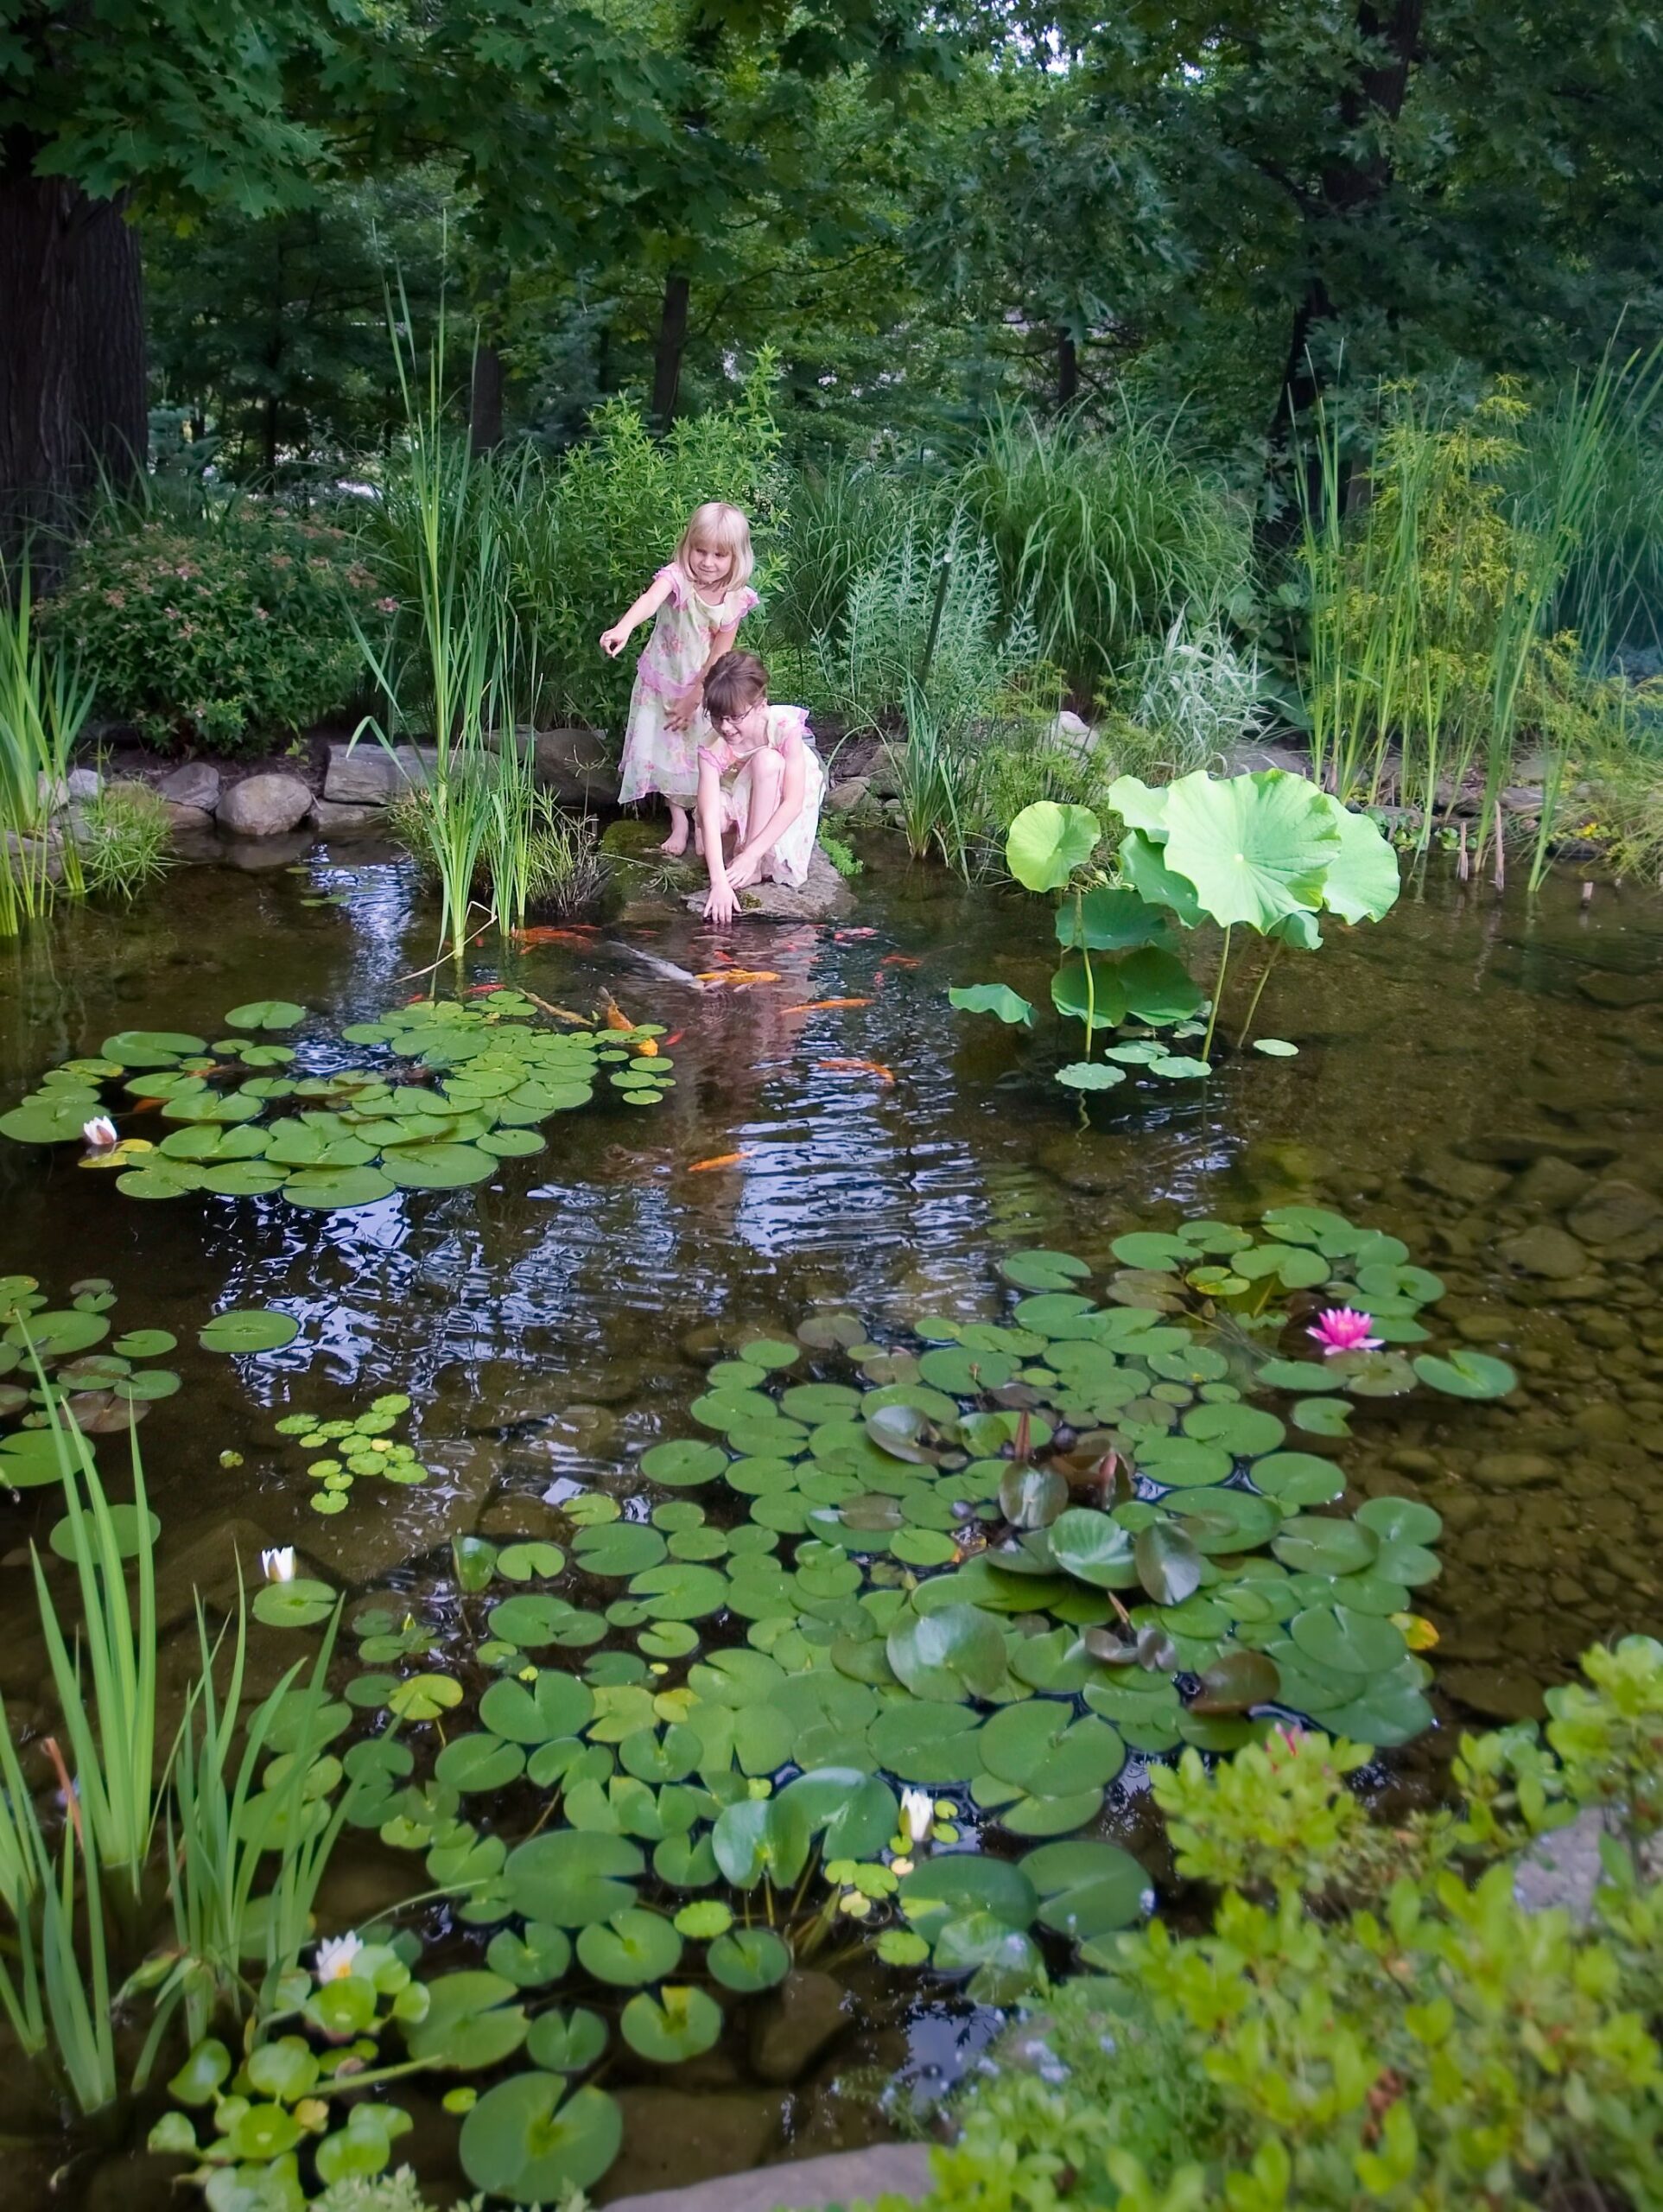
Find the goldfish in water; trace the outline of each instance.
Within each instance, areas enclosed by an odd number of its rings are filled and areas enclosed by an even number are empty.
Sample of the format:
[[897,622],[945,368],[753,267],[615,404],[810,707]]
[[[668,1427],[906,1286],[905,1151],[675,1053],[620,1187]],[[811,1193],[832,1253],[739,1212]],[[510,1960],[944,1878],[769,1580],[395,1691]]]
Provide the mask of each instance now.
[[780,979],[777,971],[749,969],[733,968],[708,971],[697,976],[695,981],[707,987],[746,988],[778,982]]
[[668,1051],[672,1049],[682,1041],[686,1033],[679,1028],[668,1035],[663,1041],[663,1049]]
[[873,1074],[886,1085],[892,1085],[896,1080],[893,1071],[885,1065],[864,1058],[831,1058],[816,1061],[816,1069],[835,1071],[860,1072]]
[[733,1151],[708,1158],[690,1164],[688,1173],[701,1173],[721,1169],[736,1164],[749,1156],[749,1148],[742,1147]]
[[835,997],[790,1006],[783,1010],[789,1014],[804,1014],[816,1011],[868,1007],[874,1001],[869,997]]
[[634,1049],[638,1056],[645,1057],[657,1057],[659,1050],[658,1045],[655,1039],[648,1038],[637,1040]]
[[537,925],[517,930],[512,933],[516,943],[523,947],[553,943],[567,943],[587,948],[593,931],[585,925],[560,926]]
[[629,1031],[636,1026],[619,1006],[610,993],[603,990],[600,995],[600,1002],[605,1027],[616,1031]]
[[915,969],[920,965],[919,959],[915,957],[895,953],[882,957],[879,963],[879,967],[893,967],[907,969]]
[[866,940],[873,938],[879,933],[875,928],[862,926],[838,930],[834,934],[834,941],[838,943]]

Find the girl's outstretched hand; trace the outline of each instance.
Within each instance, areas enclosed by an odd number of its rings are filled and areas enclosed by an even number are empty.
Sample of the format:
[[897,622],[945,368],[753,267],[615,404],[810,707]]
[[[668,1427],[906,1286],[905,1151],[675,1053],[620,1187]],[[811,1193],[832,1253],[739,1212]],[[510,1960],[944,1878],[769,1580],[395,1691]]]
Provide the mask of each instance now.
[[688,687],[670,705],[666,715],[667,726],[673,731],[684,732],[692,726],[701,702],[703,688],[695,682]]
[[726,924],[732,921],[737,911],[738,900],[734,886],[725,878],[721,882],[713,882],[704,909],[706,918],[718,924]]
[[608,658],[617,658],[627,643],[631,633],[629,626],[620,623],[602,632],[599,641],[600,648]]

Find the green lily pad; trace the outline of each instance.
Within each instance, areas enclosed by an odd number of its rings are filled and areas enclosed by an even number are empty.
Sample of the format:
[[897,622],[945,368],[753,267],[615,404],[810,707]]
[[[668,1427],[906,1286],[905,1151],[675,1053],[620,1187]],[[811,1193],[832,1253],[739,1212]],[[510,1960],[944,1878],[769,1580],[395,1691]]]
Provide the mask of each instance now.
[[335,1603],[335,1595],[329,1586],[314,1580],[298,1579],[286,1582],[267,1583],[256,1592],[251,1608],[256,1618],[267,1625],[276,1627],[310,1627],[327,1618]]
[[547,2070],[514,2075],[487,2090],[463,2120],[459,2147],[463,2171],[473,2186],[520,2205],[555,2202],[599,2181],[616,2158],[622,2138],[622,2113],[614,2100],[593,2086],[584,2086],[568,2097],[559,2076]]
[[659,1981],[674,1971],[682,1953],[682,1940],[672,1922],[660,1914],[631,1907],[606,1922],[581,1925],[576,1938],[576,1951],[581,1964],[597,1979],[615,1985],[635,1987],[650,1981]]
[[575,2073],[586,2070],[601,2057],[606,2047],[607,2031],[606,2019],[591,2010],[578,2008],[569,2011],[552,2011],[543,2013],[533,2022],[526,2046],[528,2055],[536,2065],[555,2073]]
[[625,2041],[643,2057],[659,2064],[673,2064],[695,2057],[713,2048],[720,2037],[724,2018],[720,2007],[708,1992],[691,1986],[667,1985],[656,1999],[643,1991],[631,1999],[624,2007],[619,2024]]
[[886,1645],[888,1660],[898,1678],[917,1697],[933,1701],[958,1702],[973,1696],[987,1697],[995,1694],[1006,1671],[1003,1637],[995,1620],[974,1605],[953,1605],[902,1623],[890,1631]]
[[765,1928],[735,1929],[713,1941],[707,1954],[707,1966],[713,1978],[724,1986],[740,1993],[752,1993],[778,1985],[791,1969],[791,1949],[777,1932]]
[[198,1342],[203,1349],[228,1355],[255,1354],[281,1348],[293,1341],[299,1333],[299,1323],[291,1316],[269,1309],[232,1309],[214,1316],[199,1333]]
[[518,2049],[526,2037],[527,2022],[516,1986],[506,1978],[483,1969],[470,1969],[441,1976],[428,1986],[428,2005],[424,2017],[406,2030],[411,2056],[435,2067],[468,2072],[492,2066]]
[[979,1014],[992,1014],[1006,1025],[1031,1027],[1033,1014],[1032,1003],[1006,985],[987,983],[949,988],[947,995],[949,1004],[959,1010]]
[[669,1440],[654,1446],[643,1454],[640,1471],[650,1479],[672,1487],[694,1487],[708,1483],[724,1472],[729,1464],[727,1453],[719,1446],[699,1440]]
[[245,1003],[231,1010],[224,1018],[226,1026],[234,1029],[271,1031],[291,1028],[305,1019],[307,1010],[297,1003],[282,1000],[266,1000]]
[[530,1838],[510,1853],[505,1872],[511,1908],[525,1917],[565,1928],[580,1929],[603,1923],[634,1907],[637,1899],[631,1883],[644,1871],[644,1859],[637,1845],[622,1837],[572,1830],[558,1830]]
[[1050,1843],[1025,1854],[1019,1867],[1038,1897],[1038,1923],[1080,1943],[1089,1942],[1114,1930],[1133,1926],[1142,1916],[1152,1884],[1139,1862],[1119,1847],[1098,1840]]
[[1417,1355],[1412,1363],[1415,1375],[1428,1386],[1449,1395],[1470,1399],[1494,1399],[1505,1396],[1518,1386],[1516,1372],[1504,1361],[1492,1356],[1458,1348],[1444,1357],[1429,1354]]

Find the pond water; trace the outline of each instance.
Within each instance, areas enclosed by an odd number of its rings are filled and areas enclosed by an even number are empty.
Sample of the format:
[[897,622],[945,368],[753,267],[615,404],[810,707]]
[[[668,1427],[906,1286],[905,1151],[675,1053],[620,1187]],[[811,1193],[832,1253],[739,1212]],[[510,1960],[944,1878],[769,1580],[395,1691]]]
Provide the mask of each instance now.
[[[483,946],[470,977],[523,985],[560,1007],[589,1007],[604,984],[632,1016],[675,1034],[676,1088],[649,1112],[608,1100],[546,1124],[547,1148],[471,1189],[411,1192],[333,1214],[255,1198],[136,1202],[58,1151],[0,1144],[0,1271],[36,1274],[56,1304],[75,1278],[109,1277],[123,1327],[171,1330],[184,1389],[150,1408],[142,1440],[155,1509],[170,1678],[185,1679],[191,1580],[225,1598],[227,1523],[248,1567],[263,1544],[289,1543],[338,1587],[426,1592],[454,1534],[547,1536],[574,1487],[617,1484],[646,1444],[682,1434],[709,1363],[754,1335],[788,1337],[812,1308],[847,1308],[880,1335],[926,1312],[998,1319],[1011,1304],[993,1263],[1016,1248],[1057,1247],[1101,1265],[1114,1236],[1201,1212],[1247,1222],[1277,1203],[1320,1203],[1398,1236],[1445,1282],[1439,1330],[1515,1366],[1521,1388],[1502,1404],[1375,1401],[1342,1452],[1353,1493],[1418,1497],[1443,1514],[1443,1578],[1415,1596],[1438,1632],[1436,1732],[1395,1756],[1382,1787],[1414,1787],[1450,1754],[1458,1725],[1525,1713],[1595,1637],[1663,1626],[1663,910],[1604,886],[1584,908],[1576,881],[1552,880],[1534,905],[1431,877],[1387,918],[1277,971],[1258,1026],[1299,1044],[1297,1058],[1232,1061],[1208,1084],[1132,1083],[1082,1114],[1020,1034],[948,1008],[949,983],[1001,980],[1043,1003],[1050,961],[1046,908],[891,862],[861,877],[852,927],[759,925],[719,940],[681,912],[632,911],[615,930],[497,959]],[[288,867],[193,867],[128,918],[73,913],[0,960],[0,1104],[124,1027],[215,1033],[226,1007],[277,992],[341,1023],[370,1020],[421,990],[432,924],[406,863],[375,847],[337,847]],[[960,1994],[853,1967],[858,2020],[793,2076],[737,2034],[664,2086],[643,2068],[621,2159],[597,2195],[834,2147],[882,2132],[874,2093],[923,2098],[963,2068],[995,2024]],[[272,1424],[296,1405],[324,1420],[405,1390],[427,1483],[359,1489],[344,1512],[320,1519],[301,1453]],[[0,1691],[23,1717],[42,1681],[25,1548],[57,1512],[37,1491],[2,1509]],[[328,1897],[343,1924],[412,1889],[413,1863],[349,1831]],[[216,1309],[263,1306],[294,1315],[301,1334],[283,1350],[234,1362],[195,1350],[196,1332]],[[703,972],[725,943],[780,982],[699,994],[638,960],[627,947]],[[1111,1790],[1106,1831],[1163,1867],[1135,1766]],[[449,2171],[455,2123],[409,2094],[423,2174]],[[297,1656],[294,1640],[256,1631],[253,1662],[262,1687]]]

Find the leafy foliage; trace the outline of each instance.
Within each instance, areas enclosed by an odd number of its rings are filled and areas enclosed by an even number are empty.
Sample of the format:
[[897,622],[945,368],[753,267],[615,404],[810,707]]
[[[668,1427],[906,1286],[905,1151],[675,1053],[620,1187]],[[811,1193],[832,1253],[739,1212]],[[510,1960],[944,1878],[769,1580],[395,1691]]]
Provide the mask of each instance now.
[[1049,2212],[1058,2204],[1171,2212],[1219,2200],[1241,2207],[1463,2204],[1489,2192],[1536,2202],[1572,2185],[1599,2203],[1647,2202],[1656,2191],[1663,2144],[1663,2064],[1654,2035],[1658,1882],[1632,1854],[1609,1856],[1590,1918],[1524,1906],[1513,1893],[1518,1859],[1537,1834],[1584,1810],[1617,1809],[1635,1838],[1655,1834],[1656,1718],[1663,1695],[1663,1646],[1636,1637],[1584,1656],[1588,1682],[1551,1694],[1546,1744],[1531,1726],[1463,1741],[1454,1777],[1467,1803],[1379,1827],[1345,1784],[1364,1755],[1351,1745],[1291,1732],[1206,1771],[1194,1754],[1154,1777],[1185,1872],[1221,1890],[1210,1932],[1180,1936],[1158,1920],[1104,1947],[1102,1974],[1063,1984],[1005,2037],[999,2059],[959,2103],[957,2139],[935,2154],[930,2212]]
[[265,749],[273,735],[301,730],[352,696],[359,665],[351,616],[378,628],[376,582],[345,532],[249,503],[220,511],[206,526],[191,529],[158,520],[111,523],[81,545],[70,580],[51,609],[54,635],[75,641],[97,679],[98,702],[105,714],[134,722],[154,745],[188,741],[222,754]]

